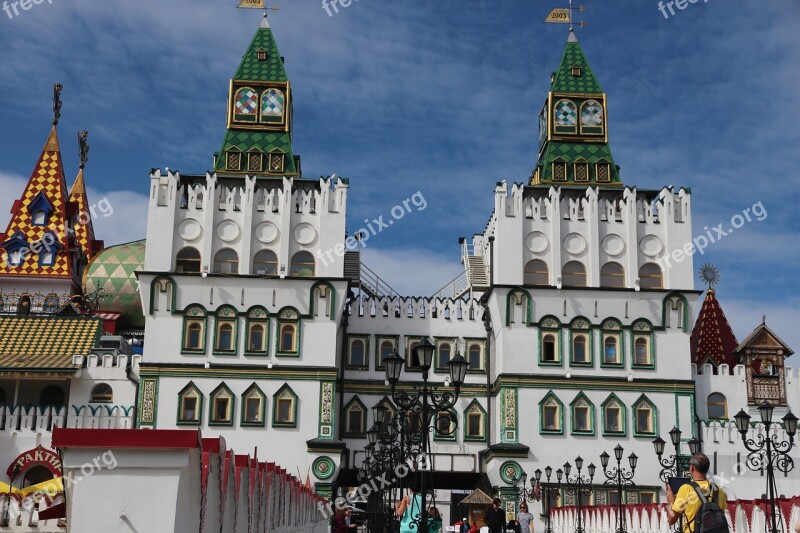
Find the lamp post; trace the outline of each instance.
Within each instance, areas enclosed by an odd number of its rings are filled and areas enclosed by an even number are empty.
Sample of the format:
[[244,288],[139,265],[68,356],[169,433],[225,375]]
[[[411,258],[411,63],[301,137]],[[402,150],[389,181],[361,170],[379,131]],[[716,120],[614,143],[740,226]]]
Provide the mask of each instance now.
[[605,485],[616,487],[618,495],[618,511],[616,533],[626,533],[625,502],[623,496],[623,491],[625,487],[632,487],[636,485],[632,481],[639,458],[632,452],[628,457],[630,469],[629,471],[625,469],[621,466],[624,450],[619,443],[614,449],[614,454],[616,461],[616,467],[608,468],[610,456],[605,451],[600,455],[603,472],[606,478]]
[[575,533],[584,533],[582,510],[583,505],[582,498],[582,494],[591,495],[592,491],[591,486],[596,469],[595,465],[590,463],[587,469],[589,475],[586,477],[581,474],[584,461],[579,455],[575,460],[575,464],[577,471],[575,478],[570,478],[571,466],[569,462],[563,465],[565,477],[565,492],[576,495],[577,509],[577,521]]
[[[543,509],[545,512],[545,528],[544,533],[553,533],[553,530],[550,519],[550,509],[553,497],[557,500],[560,496],[561,482],[564,471],[560,468],[556,470],[557,485],[551,485],[552,468],[548,465],[545,469],[546,480],[546,484],[542,486],[543,502],[544,500]],[[538,468],[535,472],[535,478],[538,484],[541,478],[542,471]]]
[[[663,458],[666,442],[659,436],[653,442],[654,449],[662,469],[659,475],[662,482],[667,483],[667,479],[671,477],[680,477],[687,474],[689,460],[681,456],[680,451],[681,436],[682,432],[676,426],[668,433],[674,448],[674,453],[667,458]],[[687,442],[689,448],[690,454],[693,455],[701,451],[701,442],[694,437]]]
[[[760,431],[752,438],[748,438],[751,417],[742,409],[734,417],[736,425],[748,454],[746,463],[749,469],[756,471],[760,471],[766,468],[767,478],[767,492],[770,504],[770,533],[778,533],[776,506],[775,500],[777,491],[774,472],[776,468],[786,474],[794,468],[794,462],[789,453],[793,447],[798,418],[789,411],[782,419],[784,430],[788,436],[788,440],[779,440],[776,432],[770,433],[774,406],[767,402],[763,402],[758,408],[764,431]],[[785,528],[785,522],[781,525]]]
[[386,369],[386,378],[390,385],[392,397],[400,410],[405,427],[401,425],[401,432],[410,429],[414,433],[418,432],[419,438],[410,440],[407,450],[409,459],[413,458],[423,471],[415,471],[422,505],[417,515],[412,501],[411,518],[417,532],[427,531],[428,527],[427,493],[429,489],[424,471],[431,467],[428,457],[430,446],[429,434],[434,423],[438,428],[440,419],[445,417],[449,428],[454,423],[448,412],[455,404],[459,396],[460,388],[464,381],[468,363],[459,353],[449,361],[450,382],[453,386],[453,391],[447,390],[438,393],[439,386],[429,383],[429,374],[436,348],[426,337],[418,346],[413,349],[414,363],[422,372],[422,383],[412,383],[410,391],[396,388],[406,359],[394,353],[382,359]]

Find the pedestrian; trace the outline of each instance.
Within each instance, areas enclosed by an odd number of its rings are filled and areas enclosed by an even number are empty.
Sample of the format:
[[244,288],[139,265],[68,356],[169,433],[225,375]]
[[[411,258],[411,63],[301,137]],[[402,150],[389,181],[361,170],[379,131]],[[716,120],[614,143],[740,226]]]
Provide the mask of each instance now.
[[443,522],[441,515],[439,511],[436,507],[431,507],[428,512],[429,528],[428,527],[429,533],[440,533],[442,528]]
[[706,454],[698,453],[692,456],[689,462],[689,471],[692,481],[680,487],[677,494],[673,493],[669,484],[666,485],[667,509],[668,521],[670,526],[674,525],[679,519],[683,517],[683,533],[695,533],[697,530],[695,522],[703,504],[700,494],[710,503],[716,503],[718,507],[724,511],[727,503],[725,492],[706,478],[710,467],[710,462]]
[[332,529],[333,533],[348,533],[348,530],[345,517],[345,513],[344,509],[337,509],[334,515],[333,520],[333,527]]
[[352,532],[353,530],[357,529],[358,526],[352,516],[352,509],[348,508],[345,513],[345,518],[346,528],[348,532]]
[[534,515],[528,512],[528,506],[527,502],[523,501],[520,505],[520,509],[517,515],[517,521],[519,529],[518,528],[519,533],[534,533]]
[[404,496],[395,506],[395,514],[400,520],[400,533],[419,533],[419,529],[414,522],[414,518],[418,519],[422,508],[422,499],[420,494],[417,494],[416,487],[413,486],[409,488],[409,493]]
[[491,509],[489,509],[486,515],[486,523],[489,528],[489,533],[501,533],[503,528],[506,523],[506,517],[504,512],[500,509],[501,501],[499,498],[495,498]]

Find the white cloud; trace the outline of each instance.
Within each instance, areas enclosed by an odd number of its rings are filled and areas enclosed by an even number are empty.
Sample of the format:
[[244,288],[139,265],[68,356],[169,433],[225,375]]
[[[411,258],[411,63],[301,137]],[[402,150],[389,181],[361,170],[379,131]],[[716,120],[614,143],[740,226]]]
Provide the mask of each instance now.
[[400,294],[404,296],[430,296],[462,272],[463,268],[454,254],[437,254],[425,249],[415,248],[392,248],[384,249],[368,248],[362,252],[362,261],[384,281]]
[[0,205],[0,231],[4,232],[6,229],[11,217],[11,210],[13,206],[13,202],[22,195],[23,190],[27,182],[27,179],[19,175],[11,173],[0,171],[0,191],[4,192],[3,196],[4,200]]

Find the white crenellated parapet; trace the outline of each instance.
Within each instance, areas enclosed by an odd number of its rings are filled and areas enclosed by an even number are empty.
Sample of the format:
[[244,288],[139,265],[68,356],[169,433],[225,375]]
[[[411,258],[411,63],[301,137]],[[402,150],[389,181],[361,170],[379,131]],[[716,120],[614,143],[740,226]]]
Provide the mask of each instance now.
[[[739,500],[729,501],[725,512],[732,533],[761,533],[767,529],[767,500]],[[628,533],[671,533],[672,529],[667,520],[666,504],[631,504],[626,506],[625,515]],[[586,533],[615,533],[618,508],[614,505],[585,507],[583,511],[584,526]],[[574,533],[578,510],[574,507],[559,507],[551,510],[551,521],[554,533]],[[790,525],[780,529],[787,532],[800,518],[800,496],[790,499],[781,499],[780,505],[789,512],[784,515],[784,525]]]
[[[151,183],[145,270],[166,272],[174,270],[176,253],[190,245],[200,252],[202,271],[213,273],[215,256],[221,249],[232,249],[239,257],[238,274],[253,274],[253,256],[261,250],[270,250],[278,256],[278,272],[289,273],[292,258],[297,252],[306,251],[318,258],[345,241],[345,216],[348,186],[347,181],[334,176],[312,180],[288,178],[263,179],[251,176],[223,177],[211,172],[203,176],[183,176],[178,172],[157,169],[150,172]],[[317,265],[317,276],[341,277],[343,272],[343,257],[339,254],[332,254]],[[173,227],[175,231],[163,231]]]
[[0,406],[0,436],[10,436],[26,434],[48,434],[56,427],[88,428],[101,429],[128,429],[134,426],[134,405],[85,404],[56,407],[48,406]]
[[63,494],[58,494],[53,496],[43,493],[30,493],[21,498],[13,494],[10,499],[7,493],[0,493],[0,531],[18,533],[54,533],[67,531],[65,520],[56,518],[44,520],[39,519],[40,512],[63,502]]
[[501,181],[495,188],[495,210],[483,234],[473,238],[475,254],[489,257],[484,245],[490,235],[496,238],[493,257],[495,284],[524,284],[525,265],[534,260],[543,261],[547,266],[550,285],[560,285],[562,268],[569,262],[576,261],[584,265],[588,287],[596,287],[601,285],[601,268],[608,263],[617,263],[624,269],[624,287],[636,288],[644,284],[640,280],[640,268],[647,264],[656,264],[662,272],[663,288],[685,289],[693,287],[692,253],[684,252],[692,246],[690,193],[685,189],[640,190],[632,187],[569,189],[558,187],[528,187]]
[[351,316],[370,318],[415,319],[426,319],[436,321],[481,321],[483,309],[477,299],[447,299],[420,297],[391,297],[371,298],[367,296],[359,295],[349,306],[349,311]]

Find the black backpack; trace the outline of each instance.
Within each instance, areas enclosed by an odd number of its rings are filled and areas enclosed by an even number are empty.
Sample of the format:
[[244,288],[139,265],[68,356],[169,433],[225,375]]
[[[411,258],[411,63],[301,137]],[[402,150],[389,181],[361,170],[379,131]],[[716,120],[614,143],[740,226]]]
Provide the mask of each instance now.
[[729,528],[724,511],[719,505],[719,489],[712,483],[709,484],[711,491],[710,497],[706,498],[699,486],[696,482],[692,481],[691,485],[694,489],[700,500],[701,506],[696,515],[691,533],[729,533]]

